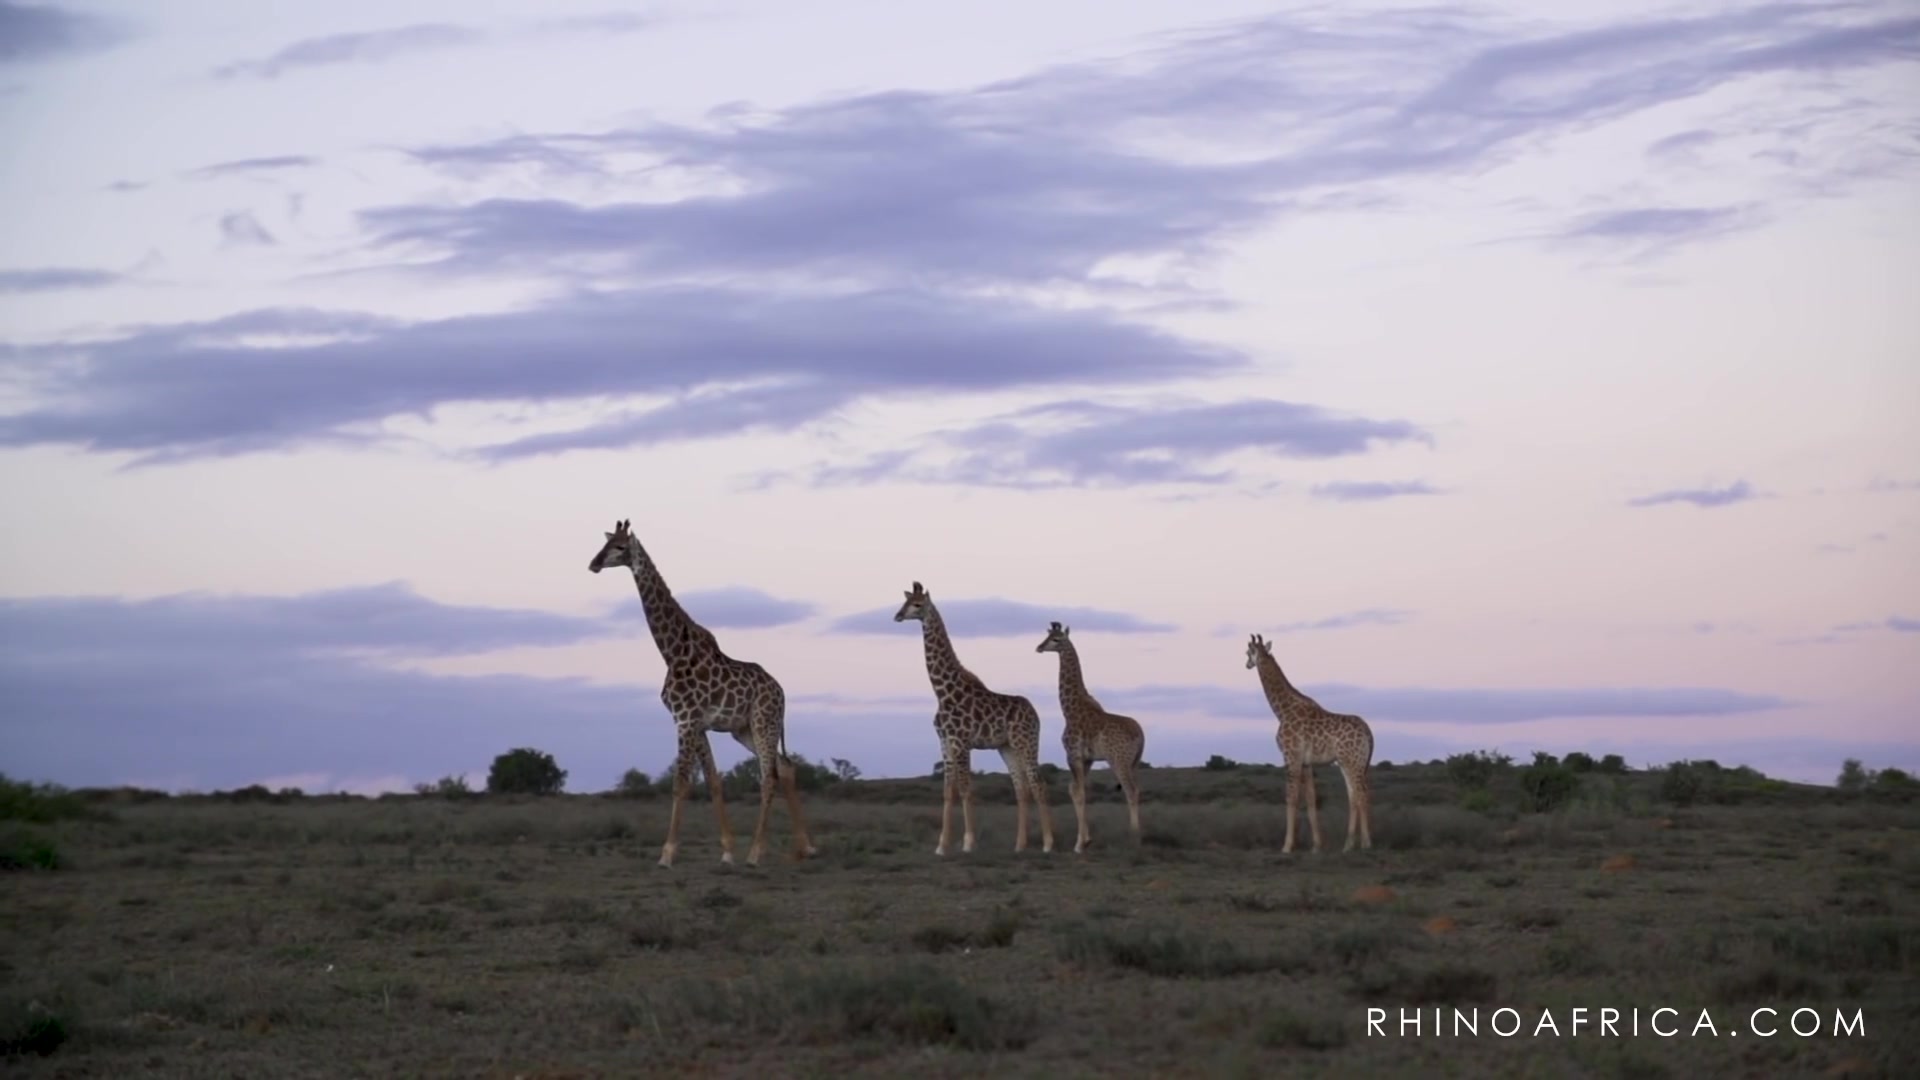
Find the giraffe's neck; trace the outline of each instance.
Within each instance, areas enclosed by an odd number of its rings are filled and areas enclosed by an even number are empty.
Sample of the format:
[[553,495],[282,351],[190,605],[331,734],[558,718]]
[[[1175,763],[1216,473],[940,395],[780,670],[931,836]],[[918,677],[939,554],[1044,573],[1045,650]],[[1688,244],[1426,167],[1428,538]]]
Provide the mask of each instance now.
[[636,539],[631,546],[631,569],[651,634],[662,657],[670,663],[681,644],[701,629],[678,603],[658,569],[642,545]]
[[1269,654],[1261,658],[1258,665],[1258,672],[1264,692],[1277,709],[1312,701],[1292,685],[1277,662]]
[[965,680],[966,671],[959,661],[942,618],[933,604],[929,602],[921,619],[925,659],[930,682],[938,698],[944,700],[953,695]]
[[1059,693],[1063,702],[1073,702],[1091,699],[1084,681],[1083,673],[1076,647],[1069,641],[1062,641],[1059,648]]

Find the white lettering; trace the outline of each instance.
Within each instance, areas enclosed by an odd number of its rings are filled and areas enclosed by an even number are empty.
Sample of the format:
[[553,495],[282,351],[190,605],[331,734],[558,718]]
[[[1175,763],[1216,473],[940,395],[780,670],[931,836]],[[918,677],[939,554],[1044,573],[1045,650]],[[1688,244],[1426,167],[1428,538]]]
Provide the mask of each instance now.
[[[1466,1018],[1466,1026],[1469,1034],[1478,1036],[1478,1010],[1476,1006]],[[1463,1017],[1461,1012],[1457,1007],[1454,1011],[1454,1033],[1456,1037],[1460,1032]]]
[[1550,1010],[1543,1010],[1541,1016],[1534,1029],[1533,1036],[1538,1038],[1542,1029],[1551,1029],[1557,1037],[1561,1033],[1552,1018]]
[[1690,1035],[1697,1036],[1703,1026],[1717,1036],[1718,1031],[1707,1011],[1703,1008]]
[[1749,1029],[1764,1038],[1773,1036],[1777,1033],[1778,1027],[1763,1031],[1760,1028],[1759,1018],[1761,1014],[1777,1015],[1777,1011],[1770,1007],[1762,1007],[1755,1010],[1750,1016]]
[[[1494,1033],[1503,1037],[1511,1037],[1517,1034],[1521,1026],[1521,1019],[1517,1011],[1510,1007],[1502,1007],[1494,1012],[1490,1018],[1490,1026]],[[1504,1031],[1500,1030],[1500,1018],[1503,1013],[1512,1016],[1512,1026],[1510,1030]]]
[[1835,1035],[1850,1034],[1865,1038],[1865,1027],[1863,1011],[1857,1009],[1854,1015],[1852,1024],[1848,1023],[1843,1013],[1836,1010],[1835,1019]]
[[1572,1034],[1577,1037],[1580,1028],[1586,1020],[1586,1008],[1577,1006],[1572,1011]]
[[[1795,1010],[1790,1019],[1790,1024],[1795,1034],[1805,1037],[1811,1036],[1818,1033],[1820,1025],[1819,1015],[1815,1009],[1803,1008]],[[1810,1014],[1813,1018],[1813,1027],[1806,1031],[1801,1031],[1797,1019],[1803,1014]]]
[[1618,1010],[1610,1007],[1602,1007],[1601,1012],[1601,1032],[1603,1036],[1618,1036],[1613,1026],[1617,1023],[1619,1015]]
[[1367,1024],[1369,1036],[1376,1035],[1385,1036],[1380,1026],[1384,1022],[1385,1009],[1376,1007],[1368,1007],[1367,1012]]
[[1677,1028],[1670,1031],[1661,1031],[1657,1023],[1658,1017],[1663,1013],[1670,1013],[1677,1016],[1677,1010],[1667,1007],[1663,1007],[1654,1011],[1649,1019],[1649,1026],[1654,1033],[1663,1037],[1672,1037],[1677,1035]]
[[[1421,1034],[1422,1022],[1422,1014],[1417,1008],[1412,1011],[1411,1023],[1413,1035],[1417,1037]],[[1408,1010],[1403,1008],[1400,1012],[1399,1033],[1402,1037],[1406,1037],[1409,1024]]]

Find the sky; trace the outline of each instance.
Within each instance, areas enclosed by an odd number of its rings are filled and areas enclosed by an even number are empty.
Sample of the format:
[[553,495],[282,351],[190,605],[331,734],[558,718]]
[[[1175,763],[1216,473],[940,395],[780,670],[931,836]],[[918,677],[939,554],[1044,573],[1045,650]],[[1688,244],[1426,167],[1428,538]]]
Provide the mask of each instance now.
[[[1277,6],[1240,0],[886,3],[363,2],[284,6],[201,0],[0,4],[0,445],[0,771],[62,784],[376,792],[485,768],[519,745],[553,752],[577,791],[669,765],[675,740],[633,583],[585,569],[616,519],[629,519],[677,595],[732,656],[762,663],[787,689],[789,750],[880,776],[925,774],[939,757],[918,625],[890,619],[912,581],[926,584],[972,671],[1040,708],[1044,760],[1062,763],[1056,656],[1034,652],[1053,619],[1070,625],[1094,696],[1143,723],[1151,764],[1279,760],[1246,638],[1266,634],[1289,678],[1327,708],[1369,720],[1379,760],[1423,760],[1465,750],[1620,753],[1636,766],[1702,757],[1830,783],[1844,760],[1920,769],[1920,31],[1908,2],[1715,4],[1600,2]],[[716,737],[723,768],[746,754]]]

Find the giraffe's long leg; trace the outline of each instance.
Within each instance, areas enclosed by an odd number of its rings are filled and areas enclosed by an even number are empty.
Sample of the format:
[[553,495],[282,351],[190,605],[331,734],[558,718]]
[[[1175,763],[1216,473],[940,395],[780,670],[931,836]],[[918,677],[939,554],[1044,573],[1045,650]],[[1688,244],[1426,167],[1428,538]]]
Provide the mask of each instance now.
[[1286,791],[1286,832],[1282,850],[1284,854],[1293,852],[1295,841],[1298,801],[1302,784],[1301,773],[1301,766],[1296,762],[1289,764]]
[[1070,775],[1069,788],[1070,799],[1076,813],[1077,831],[1074,853],[1082,854],[1091,840],[1086,814],[1086,782],[1088,761],[1076,755],[1070,755],[1069,760]]
[[703,730],[694,730],[693,735],[696,740],[695,748],[707,781],[721,836],[722,855],[721,862],[730,865],[733,861],[734,837],[726,811],[723,787],[723,778],[717,767],[707,733]]
[[807,830],[797,784],[797,774],[791,761],[783,758],[781,769],[781,780],[794,831],[794,857],[798,859],[817,855],[818,851]]
[[1028,813],[1028,803],[1031,793],[1031,787],[1024,763],[1013,749],[1009,748],[1001,751],[1002,760],[1007,766],[1010,779],[1013,785],[1016,801],[1016,833],[1013,850],[1017,853],[1023,851],[1027,844],[1029,830]]
[[1039,816],[1042,836],[1042,853],[1050,853],[1054,847],[1054,837],[1046,782],[1039,769],[1036,745],[1027,761],[1027,771],[1032,793],[1032,800]]
[[680,753],[674,754],[674,806],[666,817],[666,844],[660,845],[660,866],[667,867],[674,865],[674,855],[680,851],[680,818],[693,791],[693,771],[701,762],[701,751],[707,748],[707,733],[691,724],[680,724]]
[[1315,854],[1322,850],[1321,834],[1318,822],[1317,805],[1318,800],[1313,765],[1307,764],[1302,770],[1305,781],[1305,799],[1311,839],[1311,849]]
[[1371,808],[1371,791],[1369,770],[1364,762],[1352,779],[1352,783],[1360,828],[1361,846],[1362,850],[1371,850],[1370,826]]
[[1357,796],[1353,773],[1347,764],[1343,763],[1339,766],[1346,790],[1348,815],[1343,852],[1352,851],[1358,838],[1358,809]]
[[1139,797],[1135,759],[1131,750],[1123,750],[1125,757],[1114,761],[1112,767],[1121,786],[1128,805],[1130,830],[1136,842],[1140,840],[1142,832],[1139,810]]
[[943,802],[939,840],[935,852],[937,856],[945,856],[949,851],[953,808],[959,783],[960,772],[965,766],[965,751],[949,743],[943,746]]
[[[970,754],[963,746],[957,756],[957,774],[955,778],[957,793],[961,805],[963,822],[962,853],[970,853],[975,849],[976,837],[972,783],[970,768]],[[949,765],[949,773],[953,774],[955,766]]]
[[760,769],[759,786],[759,809],[753,836],[746,861],[749,866],[757,866],[764,852],[766,830],[768,825],[774,791],[779,782],[780,766],[778,762],[777,742],[770,739],[764,728],[757,726],[749,732],[733,732],[735,739],[754,753]]

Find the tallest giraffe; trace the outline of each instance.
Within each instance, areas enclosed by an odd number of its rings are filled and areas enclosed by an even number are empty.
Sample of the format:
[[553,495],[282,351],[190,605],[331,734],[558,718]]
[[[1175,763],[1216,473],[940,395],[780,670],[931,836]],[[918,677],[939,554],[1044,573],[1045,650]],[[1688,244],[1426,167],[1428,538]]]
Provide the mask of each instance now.
[[760,808],[747,863],[756,866],[763,854],[775,783],[783,788],[794,829],[795,856],[802,857],[817,853],[808,836],[798,795],[796,773],[784,750],[785,690],[760,664],[731,658],[722,652],[713,634],[689,615],[674,596],[652,560],[624,520],[618,522],[588,566],[595,575],[612,564],[629,567],[654,641],[667,668],[660,695],[675,724],[678,748],[674,766],[674,788],[667,835],[658,865],[671,867],[678,847],[678,830],[696,764],[704,771],[719,825],[723,863],[731,863],[734,839],[724,803],[723,785],[712,754],[709,732],[728,733],[755,755],[760,767]]

